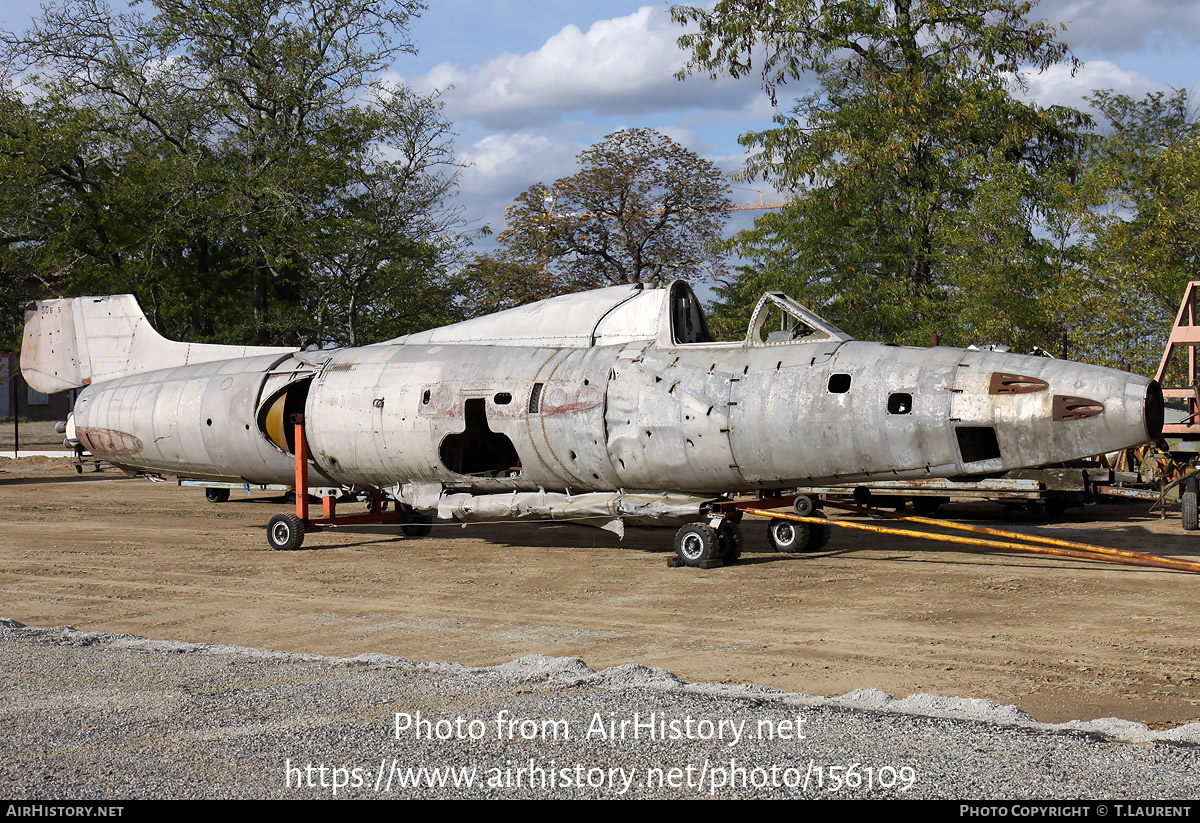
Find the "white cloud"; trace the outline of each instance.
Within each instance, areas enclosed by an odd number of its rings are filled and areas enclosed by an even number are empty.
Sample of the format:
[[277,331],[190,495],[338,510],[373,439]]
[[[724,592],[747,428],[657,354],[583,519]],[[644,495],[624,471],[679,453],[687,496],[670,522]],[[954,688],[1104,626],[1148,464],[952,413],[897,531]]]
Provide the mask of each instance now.
[[1149,91],[1162,90],[1163,86],[1136,72],[1126,70],[1109,61],[1098,60],[1089,62],[1072,75],[1070,66],[1063,64],[1054,65],[1039,74],[1024,74],[1028,87],[1027,96],[1043,106],[1062,105],[1082,109],[1088,108],[1084,97],[1099,89],[1110,89],[1139,99]]
[[557,136],[524,132],[490,134],[477,141],[462,153],[461,159],[472,164],[463,174],[463,188],[485,197],[504,196],[508,201],[537,181],[549,183],[574,169],[574,157],[584,146],[574,144]]
[[453,119],[472,118],[491,128],[517,129],[540,123],[556,122],[566,112],[589,112],[599,116],[627,115],[694,108],[709,109],[740,109],[760,93],[756,81],[712,80],[698,75],[680,83],[673,75],[685,62],[687,55],[676,47],[676,39],[683,30],[671,21],[665,7],[643,7],[628,16],[596,21],[585,32],[573,25],[565,26],[535,51],[522,54],[505,53],[466,70],[456,63],[441,63],[413,83],[423,89],[454,87],[445,97]]
[[1132,52],[1175,44],[1200,44],[1200,4],[1193,0],[1043,0],[1030,14],[1030,18],[1067,23],[1064,39],[1076,50],[1102,51],[1108,54]]
[[[468,205],[468,218],[477,223],[489,225],[496,234],[503,230],[505,208],[511,204],[517,195],[538,182],[550,183],[575,171],[575,155],[593,141],[577,143],[559,129],[558,133],[504,132],[490,134],[477,140],[459,153],[459,159],[470,164],[460,178],[459,201]],[[494,241],[477,243],[480,251],[494,247]]]

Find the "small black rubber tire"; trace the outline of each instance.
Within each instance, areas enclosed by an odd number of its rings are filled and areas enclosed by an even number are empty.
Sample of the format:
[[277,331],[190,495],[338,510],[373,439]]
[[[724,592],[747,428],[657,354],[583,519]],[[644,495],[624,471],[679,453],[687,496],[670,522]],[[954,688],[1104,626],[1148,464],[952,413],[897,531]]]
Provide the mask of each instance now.
[[686,566],[697,567],[717,557],[719,549],[719,541],[716,531],[706,524],[702,523],[692,523],[682,527],[677,531],[674,542],[675,551],[680,562]]
[[917,514],[924,516],[931,517],[937,513],[942,501],[934,497],[914,497],[912,500],[912,507]]
[[230,497],[230,489],[218,487],[209,487],[205,489],[205,496],[208,502],[213,503],[220,503],[228,501]]
[[431,521],[429,516],[411,511],[409,521],[401,525],[400,528],[403,534],[410,537],[423,537],[427,536],[431,533],[432,529]]
[[1200,528],[1200,509],[1198,509],[1198,498],[1197,491],[1193,488],[1186,488],[1181,496],[1181,512],[1182,528],[1187,531],[1194,531]]
[[267,526],[267,532],[268,542],[275,551],[292,551],[300,548],[304,539],[304,522],[294,514],[280,514],[272,517]]
[[811,534],[808,546],[806,548],[806,552],[817,552],[823,550],[830,540],[832,533],[832,526],[824,524],[810,524],[810,528]]
[[800,516],[810,516],[816,507],[812,498],[804,495],[799,495],[794,498],[792,507],[794,512]]
[[717,530],[718,550],[717,556],[724,564],[732,564],[740,558],[742,547],[742,535],[739,525],[725,518]]
[[775,518],[768,523],[768,536],[770,544],[776,551],[784,553],[797,553],[806,552],[811,541],[812,531],[809,524],[780,518]]

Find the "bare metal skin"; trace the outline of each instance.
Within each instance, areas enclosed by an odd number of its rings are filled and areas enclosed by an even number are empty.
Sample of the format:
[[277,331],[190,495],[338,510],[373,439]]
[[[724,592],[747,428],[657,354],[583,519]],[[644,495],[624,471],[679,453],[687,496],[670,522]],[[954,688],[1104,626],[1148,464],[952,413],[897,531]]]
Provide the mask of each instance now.
[[764,295],[744,341],[714,344],[690,288],[678,282],[665,290],[618,287],[563,297],[369,347],[311,352],[173,343],[156,335],[130,296],[44,301],[29,308],[21,366],[30,385],[44,392],[87,386],[77,400],[74,423],[80,441],[90,451],[128,469],[218,481],[290,483],[295,472],[286,419],[303,411],[312,460],[312,482],[388,493],[420,509],[456,517],[496,493],[526,492],[534,515],[550,493],[564,500],[622,490],[714,497],[726,493],[820,483],[961,476],[1046,464],[1126,448],[1158,435],[1162,397],[1154,381],[1121,371],[1051,358],[941,347],[925,349],[855,341],[781,294]]

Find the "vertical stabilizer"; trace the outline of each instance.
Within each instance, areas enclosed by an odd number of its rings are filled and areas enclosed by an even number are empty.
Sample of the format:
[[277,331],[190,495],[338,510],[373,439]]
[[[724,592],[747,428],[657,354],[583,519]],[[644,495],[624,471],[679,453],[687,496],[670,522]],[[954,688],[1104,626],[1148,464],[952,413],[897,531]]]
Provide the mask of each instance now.
[[296,349],[187,343],[167,340],[153,329],[133,295],[126,294],[103,297],[84,297],[36,301],[26,306],[20,370],[28,385],[46,394],[77,388],[127,375],[184,365],[275,353],[284,354]]

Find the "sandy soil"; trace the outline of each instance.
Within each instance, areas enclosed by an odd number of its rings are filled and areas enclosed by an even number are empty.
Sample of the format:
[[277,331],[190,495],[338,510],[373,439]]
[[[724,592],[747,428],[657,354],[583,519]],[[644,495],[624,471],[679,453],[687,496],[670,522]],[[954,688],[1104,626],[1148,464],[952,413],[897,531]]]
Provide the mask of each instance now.
[[[490,665],[531,653],[582,657],[593,669],[628,662],[666,667],[690,681],[749,682],[825,696],[873,686],[898,696],[919,692],[1012,702],[1048,723],[1116,715],[1160,727],[1200,720],[1200,673],[1195,608],[1200,592],[1200,575],[965,548],[838,529],[825,553],[789,556],[770,553],[762,523],[744,521],[746,554],[738,565],[712,570],[668,568],[672,530],[632,530],[623,543],[602,530],[566,525],[442,526],[427,538],[405,538],[396,529],[360,528],[309,534],[303,552],[270,552],[263,527],[273,514],[290,510],[268,496],[238,493],[226,504],[208,504],[200,490],[125,478],[114,470],[77,476],[68,460],[0,459],[0,614],[33,625],[73,625],[81,629],[349,656],[373,650],[415,659]],[[1200,554],[1200,533],[1183,533],[1177,517],[1162,522],[1140,503],[1071,510],[1062,522],[1037,528],[1060,537],[1193,559]],[[999,506],[961,502],[942,511],[962,519],[999,517]]]

